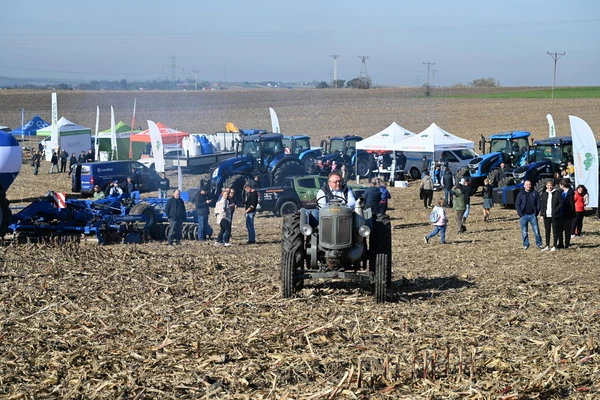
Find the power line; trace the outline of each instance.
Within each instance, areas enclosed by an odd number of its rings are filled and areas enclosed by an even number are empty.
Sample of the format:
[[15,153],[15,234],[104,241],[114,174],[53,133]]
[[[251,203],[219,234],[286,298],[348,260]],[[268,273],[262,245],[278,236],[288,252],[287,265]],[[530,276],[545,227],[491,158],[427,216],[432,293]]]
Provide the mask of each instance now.
[[547,54],[551,56],[553,58],[554,62],[554,74],[552,90],[552,102],[553,104],[556,76],[557,60],[561,57],[567,53],[556,53],[558,52],[553,53],[547,52]]

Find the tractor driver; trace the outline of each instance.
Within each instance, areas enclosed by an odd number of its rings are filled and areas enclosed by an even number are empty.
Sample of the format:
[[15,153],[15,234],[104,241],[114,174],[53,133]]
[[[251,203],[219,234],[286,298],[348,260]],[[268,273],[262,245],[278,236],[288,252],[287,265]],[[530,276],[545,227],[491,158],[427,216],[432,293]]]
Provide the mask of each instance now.
[[340,172],[334,171],[328,175],[328,183],[319,190],[317,194],[318,205],[322,207],[326,205],[328,201],[337,197],[344,199],[346,204],[351,208],[354,209],[356,202],[354,195],[350,187],[344,185]]

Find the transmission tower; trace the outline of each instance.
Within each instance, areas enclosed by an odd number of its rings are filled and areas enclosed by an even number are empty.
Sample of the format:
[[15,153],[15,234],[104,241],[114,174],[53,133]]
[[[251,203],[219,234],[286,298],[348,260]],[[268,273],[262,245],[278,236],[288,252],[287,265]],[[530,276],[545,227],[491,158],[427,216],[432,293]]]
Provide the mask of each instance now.
[[552,90],[552,102],[553,104],[556,76],[557,60],[561,57],[567,53],[556,53],[558,52],[553,53],[547,52],[547,54],[551,56],[553,58],[554,62],[554,74]]
[[192,70],[192,71],[195,75],[195,91],[197,91],[198,83],[198,73],[202,71],[200,70]]
[[368,56],[357,56],[362,60],[360,74],[359,76],[361,80],[364,79],[368,79],[366,60],[370,57]]
[[431,66],[435,65],[435,63],[429,62],[423,62],[424,65],[427,65],[427,71],[428,69],[427,78],[427,87],[429,87],[429,78],[430,70]]
[[330,56],[334,59],[333,76],[333,81],[335,85],[335,88],[338,88],[338,84],[337,63],[337,59],[341,56],[339,55],[332,55]]
[[163,73],[165,68],[171,68],[171,79],[174,83],[175,79],[176,81],[177,69],[181,68],[182,73],[184,72],[184,68],[182,66],[178,66],[177,63],[177,57],[174,55],[170,57],[171,59],[171,64],[163,67]]
[[431,71],[432,73],[432,86],[435,86],[435,72],[439,71],[437,70],[432,69]]

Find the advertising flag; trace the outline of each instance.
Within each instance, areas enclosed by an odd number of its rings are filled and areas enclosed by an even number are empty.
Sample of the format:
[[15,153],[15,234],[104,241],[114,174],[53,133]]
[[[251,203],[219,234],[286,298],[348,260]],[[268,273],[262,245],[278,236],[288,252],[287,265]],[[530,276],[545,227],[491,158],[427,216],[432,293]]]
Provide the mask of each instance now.
[[96,117],[95,134],[95,157],[97,161],[100,161],[99,154],[99,140],[98,136],[99,126],[99,106],[97,106],[97,113]]
[[118,148],[117,144],[116,127],[115,121],[114,110],[112,106],[111,107],[111,138],[112,160],[118,160]]
[[162,139],[160,131],[157,125],[152,120],[147,120],[148,125],[150,133],[150,138],[155,166],[155,170],[160,173],[160,172],[164,172],[164,155]]
[[546,118],[547,118],[549,126],[549,137],[555,137],[556,135],[554,122],[552,117],[551,114],[547,114]]
[[271,119],[272,131],[274,133],[281,133],[280,127],[277,115],[273,108],[269,108],[270,112]]
[[573,146],[573,156],[575,171],[575,185],[583,185],[588,189],[589,201],[588,206],[594,208],[598,207],[598,177],[599,173],[598,154],[597,146],[594,134],[588,124],[580,118],[573,116],[569,116]]
[[21,139],[23,142],[24,138],[24,108],[22,108],[22,119],[21,130],[22,128],[21,133]]
[[132,115],[131,130],[130,135],[133,135],[134,126],[135,122],[136,106],[137,98],[134,98],[133,114]]
[[57,114],[58,116],[57,107],[57,97],[56,93],[52,93],[52,126],[50,144],[50,149],[54,150],[58,149],[59,145],[59,140],[58,127],[57,123],[58,121]]

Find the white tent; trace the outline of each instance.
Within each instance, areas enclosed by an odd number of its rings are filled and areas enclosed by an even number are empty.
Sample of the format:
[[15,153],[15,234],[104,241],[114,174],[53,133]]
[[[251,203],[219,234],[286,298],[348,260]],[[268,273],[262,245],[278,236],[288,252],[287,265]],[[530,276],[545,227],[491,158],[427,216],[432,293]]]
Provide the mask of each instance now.
[[394,150],[409,152],[430,152],[448,150],[474,148],[474,142],[460,138],[445,131],[434,123],[432,123],[429,127],[419,134],[402,141],[398,144]]
[[396,146],[402,141],[414,136],[416,134],[402,127],[395,122],[392,123],[392,124],[380,132],[361,141],[357,142],[356,147],[358,149],[377,151],[391,151],[396,150]]

